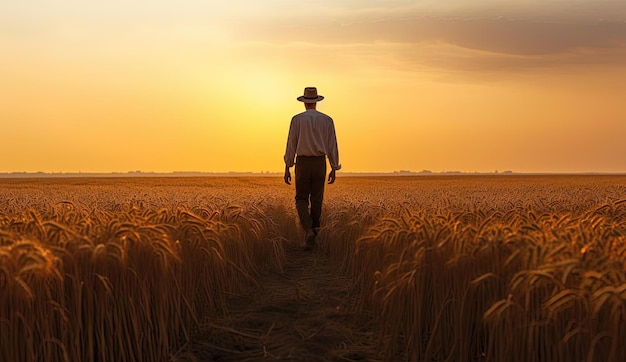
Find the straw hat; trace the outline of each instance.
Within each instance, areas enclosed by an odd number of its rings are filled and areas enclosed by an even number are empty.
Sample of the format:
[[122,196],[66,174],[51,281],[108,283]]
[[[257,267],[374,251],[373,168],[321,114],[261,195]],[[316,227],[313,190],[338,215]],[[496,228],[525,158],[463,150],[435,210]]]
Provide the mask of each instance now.
[[319,95],[318,96],[316,87],[306,87],[304,90],[304,95],[297,98],[297,100],[306,103],[315,103],[324,99],[324,96]]

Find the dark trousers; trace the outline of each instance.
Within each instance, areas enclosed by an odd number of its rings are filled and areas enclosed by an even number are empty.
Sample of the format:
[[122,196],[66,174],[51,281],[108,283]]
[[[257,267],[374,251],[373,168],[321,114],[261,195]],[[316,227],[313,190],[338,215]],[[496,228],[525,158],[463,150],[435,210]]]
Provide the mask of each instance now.
[[[320,227],[320,222],[326,174],[326,163],[325,156],[299,156],[296,158],[295,173],[295,182],[296,194],[295,199],[296,207],[302,227],[306,230]],[[310,204],[310,213],[309,210],[309,202]]]

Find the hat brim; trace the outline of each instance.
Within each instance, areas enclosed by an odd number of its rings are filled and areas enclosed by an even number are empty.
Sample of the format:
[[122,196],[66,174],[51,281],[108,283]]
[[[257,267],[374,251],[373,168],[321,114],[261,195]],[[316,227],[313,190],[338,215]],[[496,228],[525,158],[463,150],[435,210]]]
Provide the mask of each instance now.
[[299,96],[297,99],[298,101],[306,103],[315,103],[320,101],[324,99],[324,96],[319,95],[315,98],[307,98],[303,96]]

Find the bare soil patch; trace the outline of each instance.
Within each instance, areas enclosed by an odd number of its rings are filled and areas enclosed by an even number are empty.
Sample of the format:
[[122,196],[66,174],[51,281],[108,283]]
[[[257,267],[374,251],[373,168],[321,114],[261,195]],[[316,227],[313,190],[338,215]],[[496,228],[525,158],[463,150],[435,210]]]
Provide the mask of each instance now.
[[218,319],[202,330],[193,342],[193,353],[199,361],[369,361],[380,359],[376,352],[374,336],[361,316],[355,316],[350,311],[352,281],[349,277],[342,275],[332,261],[319,250],[303,251],[295,243],[289,243],[285,246],[287,254],[287,261],[283,273],[268,273],[258,279],[259,287],[253,287],[243,293],[229,297],[227,311],[228,315]]

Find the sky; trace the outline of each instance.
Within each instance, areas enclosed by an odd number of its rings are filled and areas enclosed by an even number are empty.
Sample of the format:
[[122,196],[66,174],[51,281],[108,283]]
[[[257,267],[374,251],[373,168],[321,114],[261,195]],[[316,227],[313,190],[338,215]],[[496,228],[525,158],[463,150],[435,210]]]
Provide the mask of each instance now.
[[282,0],[179,1],[147,0],[77,1],[22,0],[0,3],[0,172],[61,172],[282,171],[287,134],[291,117],[305,109],[296,99],[306,86],[315,86],[325,98],[317,107],[335,120],[342,172],[435,171],[488,172],[510,170],[517,172],[626,172],[626,1],[582,0],[324,0],[301,2]]

